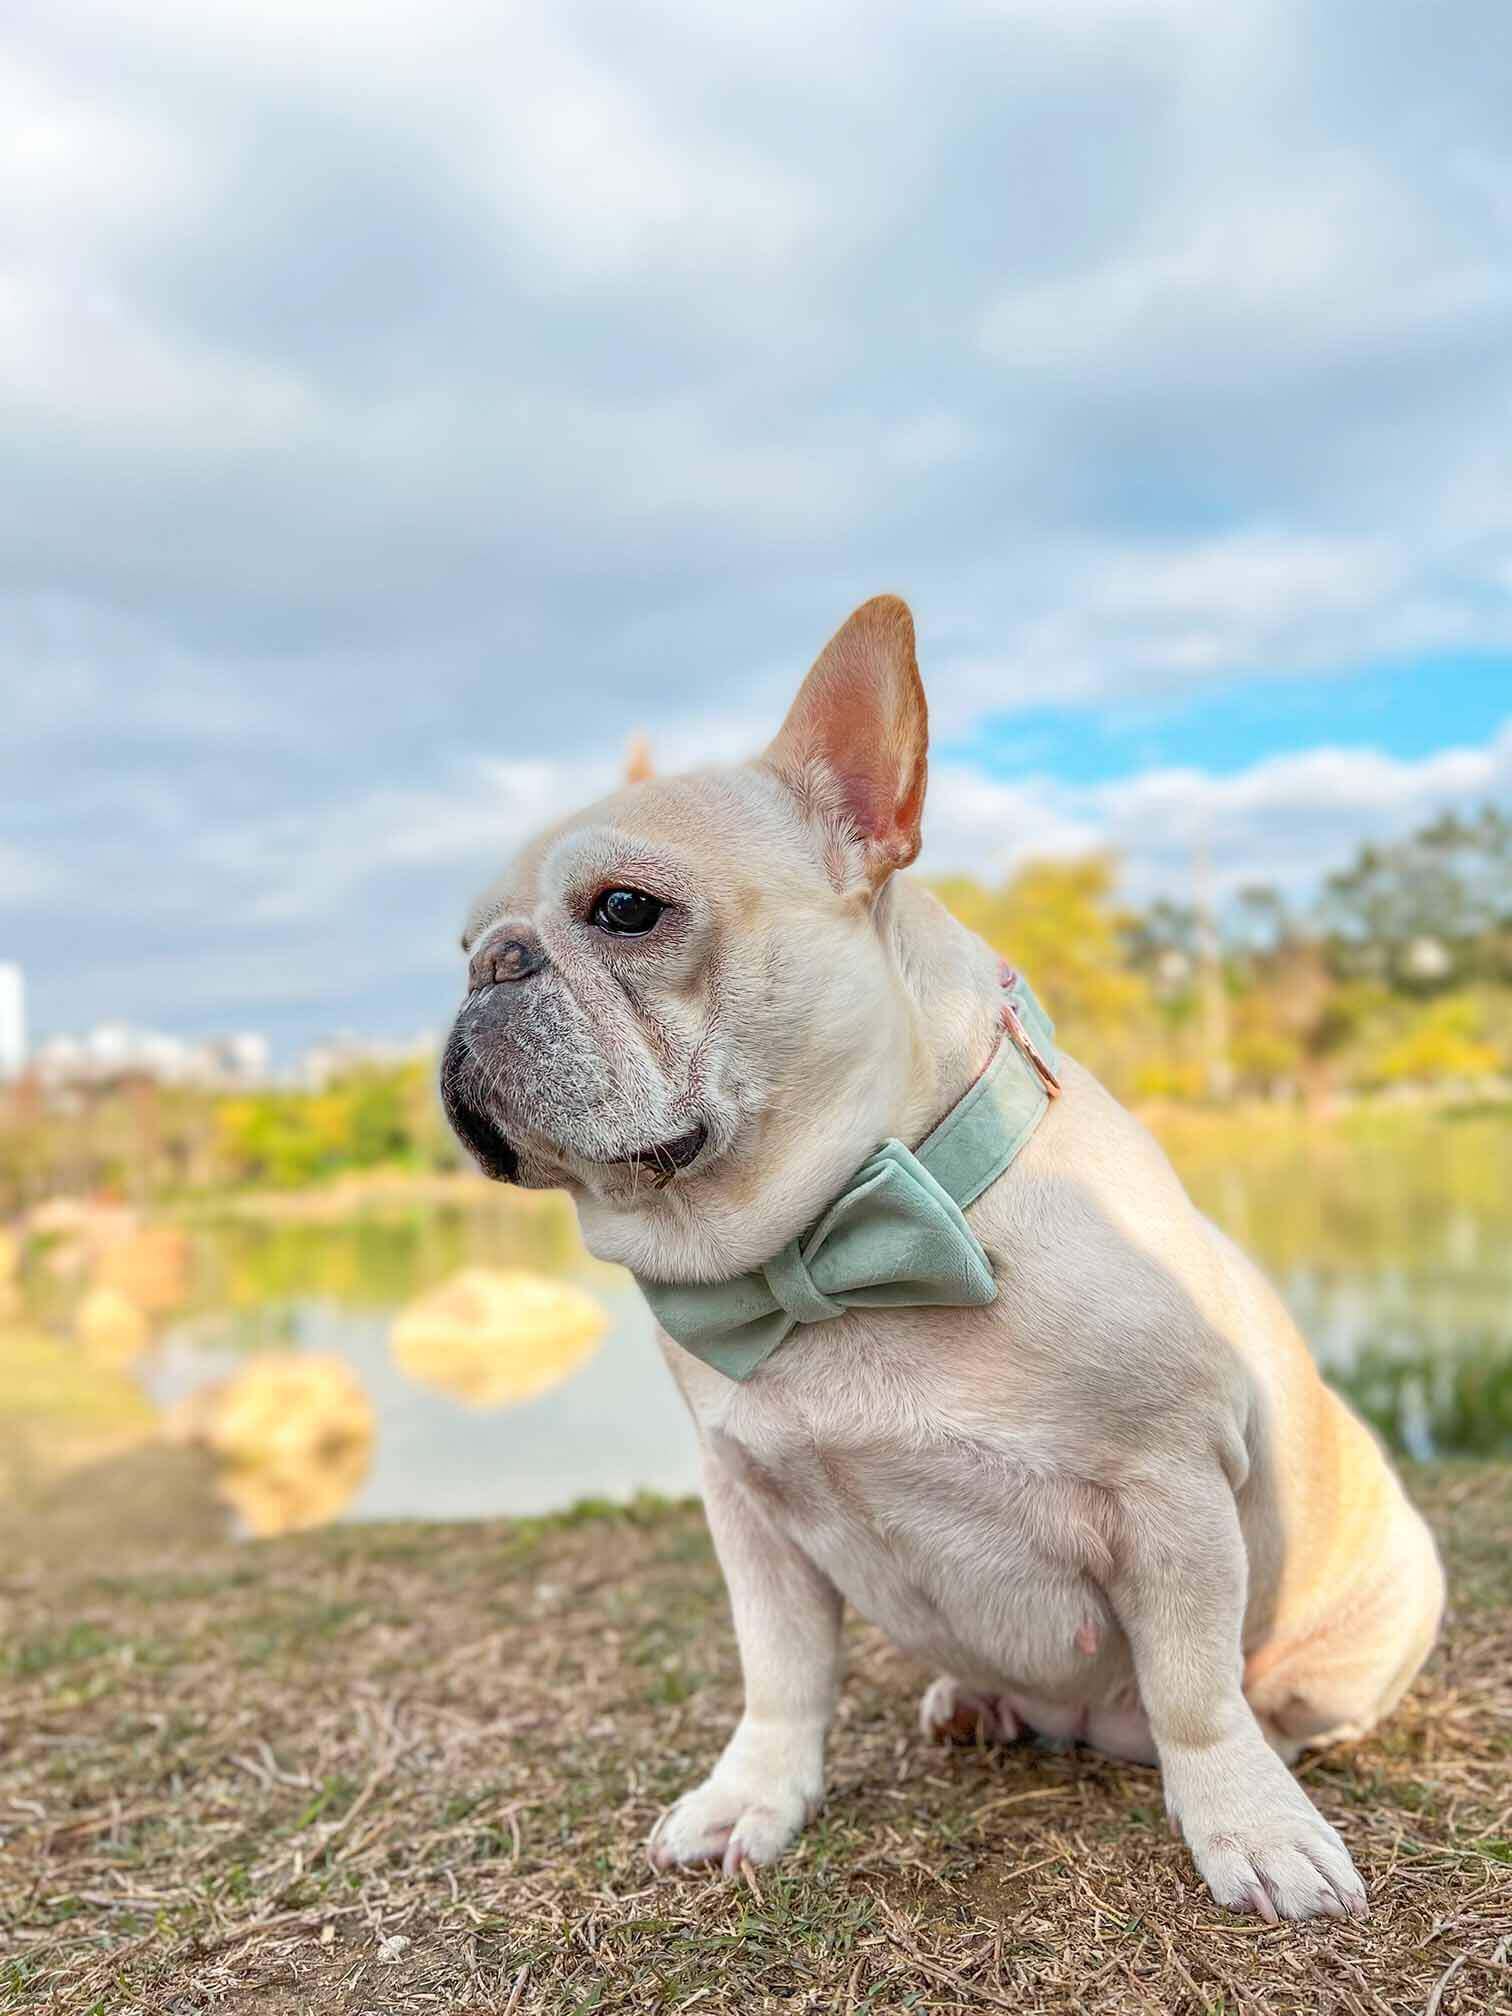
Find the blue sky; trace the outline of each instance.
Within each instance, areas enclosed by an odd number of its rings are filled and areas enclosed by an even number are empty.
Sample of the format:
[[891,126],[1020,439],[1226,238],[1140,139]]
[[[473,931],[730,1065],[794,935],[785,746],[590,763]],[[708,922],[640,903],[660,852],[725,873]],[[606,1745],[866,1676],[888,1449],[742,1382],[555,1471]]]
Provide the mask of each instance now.
[[1323,668],[1285,678],[1242,676],[1175,696],[1157,693],[1100,709],[1040,705],[1003,713],[984,713],[968,734],[937,748],[936,756],[1006,777],[1040,772],[1074,785],[1106,784],[1159,766],[1188,767],[1227,777],[1309,745],[1372,751],[1412,762],[1454,745],[1480,746],[1490,741],[1512,710],[1512,656],[1490,653],[1426,654],[1397,663]]
[[284,1049],[335,1026],[391,1033],[445,1020],[461,982],[455,935],[471,896],[540,820],[613,782],[628,736],[646,730],[664,765],[740,757],[762,746],[816,649],[855,603],[885,588],[913,603],[935,734],[925,865],[1001,874],[1036,852],[1116,851],[1131,895],[1186,891],[1200,849],[1224,888],[1269,877],[1302,894],[1362,841],[1405,831],[1448,805],[1512,798],[1512,224],[1512,10],[1498,0],[946,0],[320,0],[13,0],[0,53],[0,689],[0,956],[25,963],[38,1030],[72,1030],[108,1015],[187,1031],[266,1028]]

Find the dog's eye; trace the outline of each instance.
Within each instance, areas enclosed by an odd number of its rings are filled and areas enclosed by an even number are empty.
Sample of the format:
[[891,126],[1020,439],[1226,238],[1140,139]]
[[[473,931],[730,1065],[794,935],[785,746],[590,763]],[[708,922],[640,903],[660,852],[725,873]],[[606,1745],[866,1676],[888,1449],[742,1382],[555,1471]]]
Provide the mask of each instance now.
[[644,892],[627,888],[615,888],[603,892],[596,901],[590,919],[599,928],[618,935],[643,935],[652,929],[662,914],[664,906],[660,900]]

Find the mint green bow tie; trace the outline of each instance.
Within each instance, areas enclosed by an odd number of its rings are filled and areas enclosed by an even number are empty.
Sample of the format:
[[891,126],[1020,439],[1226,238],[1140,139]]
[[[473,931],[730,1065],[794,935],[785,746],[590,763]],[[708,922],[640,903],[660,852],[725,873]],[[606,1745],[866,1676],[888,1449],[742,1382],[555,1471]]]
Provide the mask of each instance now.
[[890,1138],[866,1160],[811,1228],[755,1270],[714,1284],[664,1284],[636,1278],[661,1327],[687,1349],[734,1380],[749,1378],[799,1325],[823,1323],[856,1306],[986,1306],[999,1293],[988,1256],[966,1222],[964,1210],[1006,1169],[1032,1133],[1057,1088],[1052,1026],[1024,980],[1004,968],[1004,1037],[984,1073],[915,1151]]

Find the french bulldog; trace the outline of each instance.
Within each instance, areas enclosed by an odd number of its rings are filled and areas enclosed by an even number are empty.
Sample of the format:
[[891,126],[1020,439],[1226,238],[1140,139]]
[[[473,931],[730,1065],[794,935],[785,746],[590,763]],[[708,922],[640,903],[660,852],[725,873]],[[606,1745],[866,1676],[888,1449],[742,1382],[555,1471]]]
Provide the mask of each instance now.
[[[790,1848],[820,1803],[845,1601],[937,1672],[920,1703],[924,1732],[1075,1741],[1161,1769],[1166,1804],[1217,1902],[1267,1919],[1365,1913],[1367,1896],[1347,1849],[1288,1769],[1302,1748],[1360,1735],[1396,1703],[1433,1645],[1444,1599],[1436,1548],[1370,1433],[1321,1379],[1282,1301],[1238,1248],[1196,1210],[1152,1136],[1084,1069],[1063,1055],[1049,1072],[1041,1122],[964,1215],[966,1239],[991,1268],[986,1295],[968,1305],[820,1303],[744,1378],[664,1338],[701,1445],[707,1515],[729,1590],[744,1679],[744,1714],[709,1776],[661,1817],[648,1848],[655,1866],[767,1864]],[[884,595],[858,608],[822,651],[771,746],[747,765],[639,781],[562,820],[529,844],[474,906],[464,935],[469,990],[444,1051],[443,1100],[459,1137],[491,1177],[572,1194],[589,1249],[632,1270],[651,1295],[760,1273],[804,1236],[883,1142],[910,1152],[958,1106],[1005,1040],[1000,960],[906,871],[920,851],[928,720],[907,605]]]

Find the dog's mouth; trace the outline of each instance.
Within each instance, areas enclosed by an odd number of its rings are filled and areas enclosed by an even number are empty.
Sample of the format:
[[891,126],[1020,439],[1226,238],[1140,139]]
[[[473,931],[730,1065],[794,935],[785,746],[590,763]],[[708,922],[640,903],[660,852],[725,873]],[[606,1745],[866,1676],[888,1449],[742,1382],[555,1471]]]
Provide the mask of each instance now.
[[701,1122],[680,1136],[609,1158],[610,1165],[644,1171],[659,1181],[669,1181],[696,1161],[708,1142],[708,1129]]
[[562,1178],[551,1171],[582,1172],[585,1166],[606,1171],[624,1171],[637,1184],[643,1177],[660,1189],[699,1163],[711,1141],[709,1125],[700,1121],[682,1133],[611,1155],[572,1141],[530,1140],[528,1153],[509,1138],[478,1082],[477,1064],[460,1023],[448,1042],[442,1062],[440,1090],[446,1115],[454,1131],[487,1177],[537,1188]]

